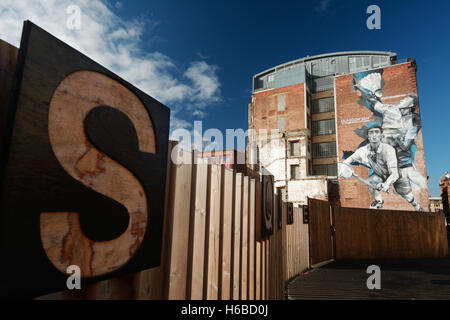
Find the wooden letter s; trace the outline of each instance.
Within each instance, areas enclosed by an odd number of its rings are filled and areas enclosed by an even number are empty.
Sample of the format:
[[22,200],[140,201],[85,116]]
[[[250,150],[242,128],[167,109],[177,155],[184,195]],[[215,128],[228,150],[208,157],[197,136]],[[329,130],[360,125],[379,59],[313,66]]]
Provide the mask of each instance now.
[[65,78],[58,86],[50,102],[48,125],[48,131],[52,149],[59,162],[69,175],[86,186],[120,203],[128,210],[129,222],[127,230],[117,238],[107,241],[92,241],[82,232],[78,212],[42,212],[40,218],[40,230],[43,247],[49,259],[56,268],[64,273],[68,265],[79,265],[83,277],[99,276],[116,270],[122,266],[135,254],[143,239],[148,223],[148,204],[142,185],[133,173],[94,147],[87,137],[84,128],[84,121],[88,113],[93,109],[100,106],[109,106],[122,112],[128,116],[136,129],[140,152],[156,153],[155,132],[149,115],[144,105],[136,95],[117,81],[100,73],[89,71],[78,71]]

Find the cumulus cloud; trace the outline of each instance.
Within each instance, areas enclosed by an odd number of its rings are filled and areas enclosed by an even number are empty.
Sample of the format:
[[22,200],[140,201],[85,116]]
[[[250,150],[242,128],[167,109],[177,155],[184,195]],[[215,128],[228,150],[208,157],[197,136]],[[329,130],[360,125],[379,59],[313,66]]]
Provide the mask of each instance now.
[[[204,61],[194,61],[190,63],[185,71],[172,59],[163,53],[155,51],[146,53],[143,48],[143,36],[149,37],[148,31],[153,30],[157,23],[146,19],[138,18],[131,20],[126,20],[114,13],[114,7],[120,8],[122,3],[116,2],[112,5],[104,0],[47,0],[39,1],[1,0],[0,5],[0,37],[14,45],[19,46],[21,33],[24,20],[30,20],[55,36],[109,69],[142,90],[168,106],[177,114],[185,109],[197,116],[205,116],[205,107],[221,101],[220,83],[217,75],[218,67],[209,64]],[[67,10],[72,5],[78,6],[81,11],[81,29],[73,30],[67,27],[67,21],[70,15]],[[185,128],[188,124],[185,119],[181,120],[172,115],[172,125]]]

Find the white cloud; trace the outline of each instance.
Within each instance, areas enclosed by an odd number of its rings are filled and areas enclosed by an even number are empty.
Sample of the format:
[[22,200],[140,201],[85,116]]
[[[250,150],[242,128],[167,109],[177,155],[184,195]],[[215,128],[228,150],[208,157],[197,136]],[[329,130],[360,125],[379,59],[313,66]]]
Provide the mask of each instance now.
[[315,7],[316,12],[322,14],[327,12],[331,2],[331,0],[320,0],[319,4]]
[[[173,112],[189,110],[191,115],[195,111],[197,116],[203,115],[207,106],[221,101],[220,84],[217,74],[218,68],[203,61],[191,62],[186,71],[180,71],[181,67],[169,57],[159,52],[145,52],[142,43],[142,39],[146,31],[153,30],[158,23],[142,19],[125,20],[118,16],[112,11],[113,7],[104,0],[49,0],[35,1],[13,0],[0,0],[0,37],[14,45],[19,46],[21,33],[24,20],[30,20],[55,36],[104,66],[171,108]],[[81,12],[81,30],[71,30],[65,26],[69,16],[66,11],[70,5],[80,6]],[[172,125],[181,126],[186,126],[186,120],[182,120],[172,117]]]
[[217,100],[220,98],[216,95],[219,90],[219,83],[217,75],[216,76],[217,67],[209,65],[203,61],[198,62],[193,62],[187,70],[184,75],[192,81],[194,85],[195,91],[195,96],[201,100]]

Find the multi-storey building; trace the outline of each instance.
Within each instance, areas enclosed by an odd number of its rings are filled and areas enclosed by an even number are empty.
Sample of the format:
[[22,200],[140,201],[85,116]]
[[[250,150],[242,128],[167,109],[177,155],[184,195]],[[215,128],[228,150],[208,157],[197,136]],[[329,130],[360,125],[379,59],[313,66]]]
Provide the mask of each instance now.
[[444,176],[441,177],[440,181],[441,195],[441,199],[443,211],[447,218],[450,219],[450,200],[449,196],[450,188],[449,189],[450,181],[450,173],[447,171]]
[[[327,199],[348,207],[367,207],[373,204],[375,195],[383,200],[382,207],[388,209],[412,210],[415,203],[428,210],[428,191],[426,179],[426,171],[417,95],[416,66],[414,59],[399,61],[393,52],[359,51],[335,53],[303,58],[274,67],[253,76],[253,92],[249,110],[249,129],[254,129],[255,135],[249,138],[247,158],[251,170],[265,170],[275,178],[275,186],[285,193],[285,200],[303,205],[308,197]],[[354,174],[344,178],[338,175],[338,162],[342,162],[360,148],[364,148],[368,142],[368,129],[379,125],[385,134],[382,142],[392,147],[396,155],[397,172],[401,178],[396,181],[395,187],[403,196],[394,191],[393,185],[389,194],[373,190],[386,179],[376,180],[375,173],[368,169],[367,161],[358,166],[354,161],[350,167]],[[409,110],[402,114],[401,109]]]
[[443,212],[443,205],[441,197],[430,197],[429,200],[430,201],[429,210],[431,212]]

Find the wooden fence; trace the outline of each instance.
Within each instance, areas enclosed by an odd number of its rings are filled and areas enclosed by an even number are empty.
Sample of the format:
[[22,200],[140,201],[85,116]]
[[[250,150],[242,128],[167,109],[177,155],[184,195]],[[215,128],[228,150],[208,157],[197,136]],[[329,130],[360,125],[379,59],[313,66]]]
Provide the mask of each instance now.
[[383,210],[375,210],[356,208],[347,208],[333,207],[333,223],[335,230],[334,238],[336,251],[335,256],[336,260],[343,259],[370,259],[393,258],[436,258],[448,256],[448,245],[443,213]]
[[309,199],[310,223],[310,232],[311,254],[311,264],[313,265],[333,259],[333,246],[331,228],[332,223],[331,220],[331,206],[329,202],[315,199]]
[[[199,299],[248,300],[283,299],[286,280],[309,268],[309,246],[308,225],[303,223],[302,208],[294,208],[294,224],[287,225],[286,202],[282,206],[282,229],[274,224],[274,234],[267,239],[256,239],[256,215],[260,214],[261,189],[259,180],[250,178],[220,165],[210,164],[200,161],[196,164],[191,164],[194,156],[191,152],[182,151],[174,148],[174,162],[169,160],[167,198],[163,245],[162,261],[161,266],[120,278],[111,279],[92,285],[81,290],[68,291],[40,298],[83,299]],[[278,216],[277,198],[275,198],[275,222]]]

